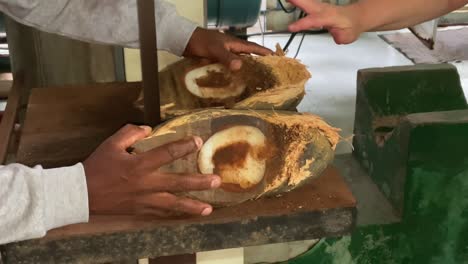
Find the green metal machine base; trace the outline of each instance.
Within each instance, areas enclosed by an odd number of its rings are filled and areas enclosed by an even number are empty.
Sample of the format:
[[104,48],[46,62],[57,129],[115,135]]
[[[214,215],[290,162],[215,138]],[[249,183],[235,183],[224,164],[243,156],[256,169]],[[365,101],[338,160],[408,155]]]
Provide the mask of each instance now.
[[253,26],[257,21],[260,13],[261,5],[261,0],[207,0],[207,20],[208,26],[217,28],[221,28],[225,27],[230,28],[245,28]]
[[358,89],[356,111],[354,150],[355,156],[391,203],[400,217],[400,222],[392,224],[359,226],[351,236],[322,240],[311,251],[287,263],[341,263],[371,264],[378,263],[432,263],[451,264],[468,263],[468,171],[468,113],[467,106],[457,71],[452,65],[424,65],[361,70],[358,75]]

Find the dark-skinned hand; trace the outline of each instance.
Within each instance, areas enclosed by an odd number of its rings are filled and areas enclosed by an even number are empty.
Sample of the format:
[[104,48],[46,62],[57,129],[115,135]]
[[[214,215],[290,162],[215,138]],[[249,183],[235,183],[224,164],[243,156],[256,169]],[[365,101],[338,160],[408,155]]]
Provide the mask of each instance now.
[[220,32],[216,30],[210,30],[201,28],[197,28],[192,35],[183,55],[186,57],[195,57],[207,59],[211,61],[220,62],[228,68],[234,71],[238,70],[242,67],[242,62],[239,57],[239,54],[243,54],[268,55],[273,53],[271,50],[255,43],[243,40]]
[[98,214],[149,214],[163,217],[178,214],[201,215],[205,216],[211,214],[213,209],[211,205],[198,201],[176,196],[172,193],[180,192],[211,189],[220,187],[221,182],[220,178],[214,175],[178,174],[163,173],[158,171],[158,168],[199,150],[203,143],[200,137],[191,137],[183,140],[170,143],[141,154],[131,154],[126,150],[137,141],[146,137],[151,133],[151,128],[127,125],[101,144],[90,157],[83,162],[87,181],[90,212]]

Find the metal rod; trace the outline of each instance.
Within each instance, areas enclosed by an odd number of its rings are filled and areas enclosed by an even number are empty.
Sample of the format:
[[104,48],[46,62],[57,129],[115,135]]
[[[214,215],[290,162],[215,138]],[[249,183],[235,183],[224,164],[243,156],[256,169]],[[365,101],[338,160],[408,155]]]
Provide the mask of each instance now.
[[157,44],[156,29],[155,8],[156,8],[154,0],[137,0],[140,46],[140,52],[142,72],[142,82],[144,94],[144,117],[146,125],[155,126],[161,122],[159,84],[158,67]]

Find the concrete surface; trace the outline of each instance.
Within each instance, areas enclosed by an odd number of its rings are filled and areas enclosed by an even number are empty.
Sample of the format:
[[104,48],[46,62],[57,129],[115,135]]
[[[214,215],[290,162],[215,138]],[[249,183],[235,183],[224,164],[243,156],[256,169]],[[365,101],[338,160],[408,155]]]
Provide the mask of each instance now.
[[[347,138],[351,136],[353,132],[357,71],[362,68],[391,66],[398,65],[408,65],[412,63],[401,54],[386,43],[374,33],[369,33],[361,36],[359,40],[352,44],[346,45],[336,45],[328,34],[306,35],[298,57],[310,70],[312,77],[306,86],[306,96],[299,106],[299,111],[312,113],[321,116],[332,125],[342,129],[342,137]],[[290,35],[276,35],[274,36],[265,36],[265,46],[273,49],[277,42],[283,47]],[[294,56],[301,37],[298,35],[290,46],[288,56]],[[338,154],[351,152],[351,144],[341,143],[336,150]],[[251,41],[262,43],[262,37],[251,37]]]

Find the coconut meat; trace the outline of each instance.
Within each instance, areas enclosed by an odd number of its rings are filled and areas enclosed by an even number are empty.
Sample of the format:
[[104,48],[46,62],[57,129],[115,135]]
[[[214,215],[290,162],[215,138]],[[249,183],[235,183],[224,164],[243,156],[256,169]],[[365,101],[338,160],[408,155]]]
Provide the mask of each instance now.
[[[247,85],[239,78],[232,78],[227,69],[221,64],[211,64],[200,67],[194,69],[189,71],[185,76],[185,84],[189,92],[196,96],[200,98],[209,99],[225,99],[240,96],[245,90]],[[210,77],[210,73],[215,73],[224,75],[225,80],[220,83],[215,83],[203,82],[203,85],[200,85],[199,79]]]
[[265,136],[262,131],[255,127],[251,126],[233,126],[213,134],[204,144],[199,153],[198,160],[199,171],[204,174],[216,174],[220,176],[223,183],[237,185],[244,189],[250,188],[261,182],[265,174],[266,166],[266,153],[265,153],[267,141]]

